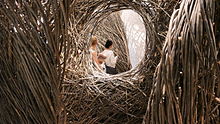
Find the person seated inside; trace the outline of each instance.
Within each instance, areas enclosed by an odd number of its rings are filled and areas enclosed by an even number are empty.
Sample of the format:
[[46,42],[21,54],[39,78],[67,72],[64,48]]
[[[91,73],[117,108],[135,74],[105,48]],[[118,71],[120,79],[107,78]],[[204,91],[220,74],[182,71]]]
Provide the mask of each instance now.
[[99,68],[103,71],[105,71],[105,63],[104,65],[106,57],[104,55],[100,54],[99,54],[97,58],[97,63]]
[[107,40],[105,45],[105,49],[101,54],[105,56],[106,57],[105,62],[106,69],[106,73],[111,74],[116,74],[118,73],[115,67],[116,65],[117,60],[117,56],[115,56],[113,51],[112,50],[113,46],[113,42],[111,40]]

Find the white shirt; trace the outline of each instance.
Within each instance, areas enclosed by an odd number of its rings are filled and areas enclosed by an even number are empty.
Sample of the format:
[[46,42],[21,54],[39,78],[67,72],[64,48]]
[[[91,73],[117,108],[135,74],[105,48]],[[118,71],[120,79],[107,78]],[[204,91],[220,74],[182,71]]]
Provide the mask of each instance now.
[[115,67],[117,60],[117,55],[115,58],[113,51],[111,50],[106,50],[108,49],[104,50],[101,54],[107,57],[105,60],[106,65],[111,67],[115,68]]

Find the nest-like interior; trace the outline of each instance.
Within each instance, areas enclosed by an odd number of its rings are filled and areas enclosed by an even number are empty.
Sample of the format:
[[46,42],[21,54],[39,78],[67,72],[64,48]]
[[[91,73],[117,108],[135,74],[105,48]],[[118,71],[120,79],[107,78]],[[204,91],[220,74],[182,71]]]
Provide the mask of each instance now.
[[[146,110],[146,103],[149,96],[152,85],[153,74],[156,66],[155,61],[157,57],[154,56],[156,52],[154,43],[156,43],[155,32],[151,18],[154,10],[145,2],[133,2],[127,1],[107,2],[85,2],[85,4],[79,3],[75,5],[83,5],[89,10],[95,9],[81,16],[80,19],[87,20],[82,24],[82,30],[78,31],[77,35],[82,35],[83,38],[76,42],[79,47],[83,42],[87,47],[82,45],[81,52],[75,60],[78,60],[82,57],[85,63],[81,63],[82,67],[76,66],[80,69],[74,69],[72,65],[75,61],[70,61],[68,66],[70,70],[64,81],[62,91],[63,99],[66,105],[67,116],[69,123],[75,123],[79,122],[86,123],[93,123],[97,122],[102,123],[141,123]],[[129,70],[128,66],[121,66],[120,70],[125,70],[125,72],[115,75],[109,75],[102,73],[94,74],[97,70],[92,66],[88,50],[90,44],[89,41],[93,32],[97,30],[96,26],[99,26],[99,32],[93,34],[102,40],[104,33],[106,27],[109,32],[108,37],[113,40],[117,49],[122,51],[119,56],[123,61],[123,56],[127,65],[130,64],[126,60],[129,55],[124,52],[122,52],[128,49],[123,26],[121,21],[117,14],[117,12],[125,9],[130,9],[135,11],[142,17],[145,25],[147,38],[146,37],[145,56],[138,66],[133,69]],[[72,70],[84,70],[83,74],[78,77],[77,79],[68,75],[77,75],[78,71],[70,71]],[[119,35],[118,38],[110,33],[115,33]],[[110,14],[115,12],[114,17],[109,17]],[[104,19],[104,24],[107,23],[106,25],[101,24]],[[72,32],[73,37],[77,34]],[[105,20],[107,17],[111,21]],[[117,40],[121,37],[122,40]],[[78,19],[72,15],[76,20]],[[76,25],[73,22],[72,25]],[[121,27],[121,30],[117,29]]]
[[[13,1],[5,0],[0,3],[0,112],[0,123],[54,123],[93,124],[101,123],[112,124],[134,123],[153,124],[179,124],[208,123],[219,124],[219,115],[220,95],[218,54],[219,50],[219,28],[220,26],[218,13],[220,2],[213,0],[107,0],[46,0],[24,1],[18,0]],[[122,23],[117,14],[121,10],[127,9],[133,10],[141,16],[146,30],[145,53],[144,58],[136,67],[131,69],[130,64],[128,60],[129,56],[127,50],[127,41]],[[91,35],[96,35],[100,41],[99,45],[102,46],[104,42],[107,38],[112,39],[118,46],[114,49],[119,51],[119,58],[121,61],[116,65],[121,73],[116,75],[109,75],[100,71],[92,64],[89,49]]]

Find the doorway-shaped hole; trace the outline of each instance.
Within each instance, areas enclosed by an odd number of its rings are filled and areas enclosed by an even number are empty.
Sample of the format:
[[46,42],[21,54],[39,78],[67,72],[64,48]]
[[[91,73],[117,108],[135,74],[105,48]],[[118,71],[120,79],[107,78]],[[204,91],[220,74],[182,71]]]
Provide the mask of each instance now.
[[[98,54],[96,55],[102,54],[102,52],[106,49],[105,46],[107,40],[109,40],[113,41],[113,45],[112,52],[113,50],[115,56],[118,56],[115,68],[116,68],[117,72],[120,73],[128,71],[132,69],[138,65],[143,59],[145,55],[145,51],[146,33],[145,26],[141,16],[139,14],[132,10],[122,10],[113,13],[103,18],[95,27],[92,33],[92,36],[96,36],[98,40],[97,52]],[[105,64],[108,65],[107,61]]]

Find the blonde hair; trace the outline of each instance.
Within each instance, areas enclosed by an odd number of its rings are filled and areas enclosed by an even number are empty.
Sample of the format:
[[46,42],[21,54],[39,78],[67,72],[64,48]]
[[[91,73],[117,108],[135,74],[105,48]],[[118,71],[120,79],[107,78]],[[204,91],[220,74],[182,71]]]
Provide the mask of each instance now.
[[93,45],[97,45],[98,43],[97,37],[95,36],[94,35],[91,39],[91,43],[92,47]]

